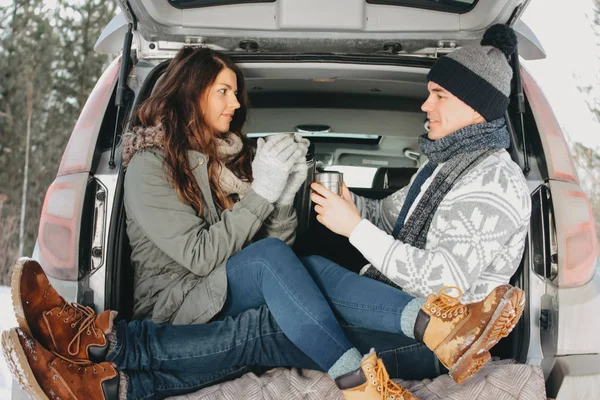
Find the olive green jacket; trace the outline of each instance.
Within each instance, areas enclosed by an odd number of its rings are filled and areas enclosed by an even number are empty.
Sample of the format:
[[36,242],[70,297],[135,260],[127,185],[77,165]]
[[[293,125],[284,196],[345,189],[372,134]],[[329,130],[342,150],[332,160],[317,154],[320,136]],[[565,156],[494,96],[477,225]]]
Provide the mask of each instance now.
[[132,249],[131,260],[134,270],[134,319],[150,318],[157,323],[190,324],[207,322],[222,309],[227,294],[226,261],[253,240],[263,237],[277,237],[290,244],[295,240],[296,216],[293,206],[275,206],[251,190],[230,210],[220,211],[214,201],[209,185],[207,169],[207,156],[192,150],[188,151],[190,165],[198,165],[192,170],[200,188],[205,204],[202,217],[197,216],[192,207],[182,202],[168,180],[161,149],[139,149],[128,162],[125,178],[125,208],[127,216],[127,232]]

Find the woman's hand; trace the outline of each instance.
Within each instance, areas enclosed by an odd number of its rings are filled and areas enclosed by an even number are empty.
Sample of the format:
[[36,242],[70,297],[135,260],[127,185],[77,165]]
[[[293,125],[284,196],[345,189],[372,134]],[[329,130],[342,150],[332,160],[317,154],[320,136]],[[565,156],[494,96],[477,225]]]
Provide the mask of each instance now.
[[311,184],[311,188],[314,192],[311,195],[311,199],[315,204],[315,210],[317,213],[317,220],[333,232],[344,236],[348,238],[362,219],[352,199],[349,191],[346,185],[342,183],[342,195],[340,196],[324,187],[320,184],[315,182]]
[[302,158],[293,166],[286,185],[277,203],[281,205],[288,205],[293,203],[295,198],[296,194],[302,185],[306,180],[308,172],[308,167],[305,160]]
[[275,203],[280,197],[285,187],[292,168],[303,151],[294,140],[291,135],[277,135],[266,142],[263,138],[259,138],[257,142],[257,150],[256,155],[252,163],[253,179],[252,187],[256,193],[268,200],[271,203]]
[[297,143],[301,151],[296,162],[292,168],[286,185],[277,203],[281,205],[288,205],[293,203],[296,194],[304,182],[305,183],[308,171],[308,167],[306,163],[306,156],[310,142],[297,133],[294,137],[295,142]]

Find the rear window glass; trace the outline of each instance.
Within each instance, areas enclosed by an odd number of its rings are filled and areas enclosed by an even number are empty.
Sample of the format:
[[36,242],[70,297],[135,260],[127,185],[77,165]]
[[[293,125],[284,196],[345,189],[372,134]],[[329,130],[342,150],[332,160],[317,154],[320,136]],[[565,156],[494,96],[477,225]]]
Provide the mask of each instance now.
[[215,6],[228,5],[240,4],[253,3],[267,3],[274,2],[277,0],[168,0],[171,5],[178,8],[194,8]]
[[323,169],[326,171],[335,171],[343,173],[343,178],[344,182],[348,187],[357,188],[367,188],[369,189],[373,187],[373,179],[378,169],[373,167],[349,166],[334,165]]
[[370,4],[393,5],[428,9],[458,13],[462,13],[470,11],[474,6],[478,0],[366,0],[366,2]]
[[[374,145],[379,143],[381,136],[370,134],[344,133],[332,132],[322,133],[306,132],[295,130],[299,133],[310,140],[315,142],[338,143],[370,144]],[[289,131],[287,132],[252,133],[246,134],[250,138],[256,138],[283,133],[294,133]]]

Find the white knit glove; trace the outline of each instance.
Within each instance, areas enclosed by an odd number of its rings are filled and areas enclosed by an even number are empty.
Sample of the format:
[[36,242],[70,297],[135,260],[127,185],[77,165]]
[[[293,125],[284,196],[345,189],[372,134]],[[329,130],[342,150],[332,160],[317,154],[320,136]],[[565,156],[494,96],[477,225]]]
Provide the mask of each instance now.
[[266,142],[263,138],[259,138],[257,142],[257,150],[256,155],[252,163],[253,181],[251,186],[254,191],[271,203],[275,203],[280,197],[286,185],[291,170],[303,150],[294,140],[291,135],[275,135]]
[[288,205],[293,203],[296,194],[302,185],[306,180],[308,171],[308,167],[305,159],[310,143],[308,139],[304,139],[301,135],[297,134],[293,137],[298,144],[298,146],[302,151],[292,169],[287,181],[287,183],[277,203],[280,205]]

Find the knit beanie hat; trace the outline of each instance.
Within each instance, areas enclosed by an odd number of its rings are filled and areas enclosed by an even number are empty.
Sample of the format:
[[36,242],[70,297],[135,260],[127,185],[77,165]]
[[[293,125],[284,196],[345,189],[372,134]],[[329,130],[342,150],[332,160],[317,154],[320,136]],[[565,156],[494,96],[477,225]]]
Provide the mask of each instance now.
[[427,80],[438,84],[478,112],[487,121],[491,121],[503,116],[508,107],[511,88],[512,70],[507,58],[515,51],[517,44],[517,38],[513,29],[506,25],[496,24],[487,29],[479,45],[468,45],[440,58],[431,69],[427,76]]

